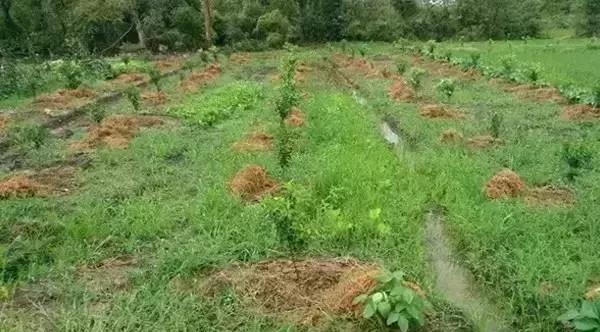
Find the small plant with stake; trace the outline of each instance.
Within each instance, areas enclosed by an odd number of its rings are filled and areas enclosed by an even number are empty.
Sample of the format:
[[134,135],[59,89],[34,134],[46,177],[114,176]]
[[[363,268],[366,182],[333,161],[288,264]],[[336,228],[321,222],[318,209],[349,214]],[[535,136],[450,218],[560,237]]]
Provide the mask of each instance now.
[[148,74],[150,78],[150,82],[154,85],[158,93],[161,91],[160,82],[162,79],[162,75],[159,70],[154,67],[150,67],[147,71],[147,75]]
[[281,72],[282,84],[279,98],[276,103],[276,109],[282,123],[286,119],[290,112],[292,107],[296,106],[299,101],[299,95],[296,88],[295,77],[297,62],[297,58],[292,55],[284,60],[283,61],[280,72]]
[[579,175],[581,169],[589,167],[593,158],[593,151],[583,142],[574,142],[572,143],[568,143],[563,146],[562,154],[562,158],[567,165],[567,171],[566,176],[568,180],[573,181],[575,177]]
[[389,326],[393,326],[398,328],[403,332],[408,331],[411,327],[416,326],[421,327],[425,325],[425,311],[431,309],[431,304],[412,289],[406,286],[404,273],[398,271],[393,273],[386,271],[377,278],[378,286],[372,294],[364,294],[357,297],[354,301],[355,305],[360,303],[364,304],[363,317],[367,319],[371,319],[375,318]]
[[456,84],[454,80],[450,79],[443,79],[439,81],[439,82],[436,86],[436,90],[442,95],[446,97],[448,100],[453,96],[456,89]]
[[140,110],[140,94],[139,89],[138,89],[134,87],[129,87],[126,91],[125,89],[125,94],[127,98],[136,112]]
[[502,130],[503,118],[501,113],[495,112],[494,111],[491,118],[490,131],[492,135],[492,137],[497,138],[495,139],[499,138]]
[[407,81],[415,91],[419,90],[421,88],[422,84],[422,80],[425,75],[426,72],[422,69],[418,68],[413,68],[408,74]]

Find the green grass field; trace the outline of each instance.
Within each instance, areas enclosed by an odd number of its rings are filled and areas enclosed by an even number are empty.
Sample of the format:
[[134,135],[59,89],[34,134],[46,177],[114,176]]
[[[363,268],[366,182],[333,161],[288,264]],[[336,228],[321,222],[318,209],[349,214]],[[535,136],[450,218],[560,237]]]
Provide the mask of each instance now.
[[[0,150],[0,190],[2,181],[25,170],[41,170],[78,158],[70,190],[59,194],[0,198],[0,331],[382,331],[382,324],[357,318],[350,312],[329,314],[316,323],[303,324],[257,300],[261,294],[244,294],[229,288],[208,295],[205,281],[217,272],[236,264],[281,259],[328,259],[349,257],[407,273],[407,278],[421,285],[433,305],[424,331],[484,331],[478,318],[438,288],[428,249],[426,214],[434,210],[444,214],[444,230],[460,264],[473,275],[474,295],[487,299],[509,331],[562,331],[555,318],[577,304],[587,290],[600,283],[600,233],[599,214],[600,170],[596,165],[600,141],[599,120],[579,121],[562,119],[562,105],[519,98],[482,79],[440,76],[428,69],[413,97],[401,102],[390,99],[389,88],[399,78],[381,72],[395,72],[398,62],[412,63],[404,77],[417,68],[429,68],[430,62],[420,62],[389,44],[367,44],[365,57],[373,67],[339,64],[341,46],[299,49],[295,54],[305,68],[297,82],[301,97],[298,107],[305,115],[306,125],[293,129],[293,151],[288,169],[280,168],[278,156],[279,119],[275,109],[281,82],[275,78],[286,50],[251,54],[243,61],[220,60],[222,73],[195,91],[180,90],[179,81],[190,76],[189,72],[163,79],[162,86],[170,101],[157,107],[146,104],[137,113],[125,97],[104,106],[107,115],[144,113],[163,116],[170,124],[140,130],[125,150],[102,146],[82,154],[74,152],[70,145],[82,139],[94,124],[88,112],[63,126],[74,133],[67,139],[48,133],[38,147],[31,146],[30,134],[17,141],[10,123],[0,135],[9,137],[9,146]],[[458,54],[479,50],[485,64],[512,52],[521,60],[543,63],[542,79],[558,84],[572,82],[588,87],[600,78],[598,50],[586,49],[587,40],[500,43],[443,44]],[[261,165],[288,189],[283,192],[292,196],[289,212],[304,243],[300,251],[289,251],[269,216],[277,199],[268,197],[258,203],[246,203],[232,193],[228,185],[236,173],[248,165]],[[489,179],[505,167],[517,172],[529,187],[553,186],[570,189],[576,201],[551,205],[528,204],[522,197],[490,200],[483,191]],[[261,152],[239,152],[232,146],[257,129],[276,136],[275,149]],[[432,119],[419,115],[425,104],[443,105],[463,113],[464,117]],[[470,147],[466,139],[495,132],[502,142],[483,149]],[[399,146],[388,145],[379,130],[384,119],[400,135]],[[451,98],[442,97],[435,87],[444,77],[455,80],[456,90]],[[451,144],[440,142],[440,135],[451,128],[465,137]],[[582,162],[571,168],[565,158],[576,158]],[[210,128],[198,122],[216,119]]]

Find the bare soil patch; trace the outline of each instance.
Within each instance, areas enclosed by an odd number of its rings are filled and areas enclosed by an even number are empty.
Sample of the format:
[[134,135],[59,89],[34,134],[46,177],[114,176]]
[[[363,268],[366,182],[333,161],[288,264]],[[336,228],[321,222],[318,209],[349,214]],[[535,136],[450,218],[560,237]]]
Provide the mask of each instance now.
[[568,188],[553,186],[545,186],[532,188],[527,190],[524,198],[526,203],[531,206],[536,207],[571,206],[575,204],[576,200],[574,192]]
[[39,171],[25,171],[19,174],[0,180],[0,199],[37,197],[44,197],[69,193],[74,186],[75,168],[69,166],[67,167],[55,167],[46,169]]
[[273,140],[273,136],[262,131],[257,131],[247,136],[245,139],[235,143],[232,146],[235,151],[244,152],[251,152],[268,151],[272,150],[274,145]]
[[503,143],[503,141],[490,135],[482,135],[480,136],[475,136],[469,139],[468,141],[468,145],[473,148],[483,149],[488,148],[495,145],[499,145]]
[[269,177],[268,173],[262,166],[256,165],[249,165],[237,173],[229,183],[230,188],[233,194],[249,202],[256,202],[265,197],[274,193],[275,193],[281,189],[281,185],[277,182]]
[[398,78],[391,85],[388,93],[391,99],[399,102],[410,101],[414,96],[414,92],[412,88],[410,88],[402,78]]
[[129,285],[129,274],[134,271],[137,265],[137,261],[134,257],[125,256],[106,259],[97,264],[89,266],[82,266],[77,269],[77,273],[78,279],[84,283],[87,288],[97,293],[111,293],[118,290],[125,290]]
[[488,198],[493,199],[498,199],[510,197],[517,197],[523,194],[526,189],[526,185],[525,184],[518,174],[513,171],[508,169],[504,169],[492,177],[486,185],[485,191]]
[[211,64],[201,71],[195,71],[187,78],[180,83],[180,88],[184,91],[192,91],[196,90],[201,86],[215,80],[220,75],[222,71],[219,64]]
[[285,120],[286,124],[293,127],[299,127],[304,126],[306,122],[305,118],[305,114],[297,108],[295,107],[294,106]]
[[8,117],[1,115],[0,116],[0,133],[1,133],[8,127],[9,121]]
[[360,312],[360,307],[352,303],[356,296],[370,292],[376,284],[374,278],[381,270],[377,265],[370,263],[362,263],[352,259],[333,259],[331,260],[305,260],[299,261],[279,260],[262,262],[254,264],[235,265],[211,275],[202,286],[207,293],[215,295],[224,288],[231,287],[238,293],[259,306],[259,310],[286,320],[304,324],[315,324],[327,314],[353,315]]
[[168,101],[168,97],[166,93],[162,91],[153,91],[149,92],[145,92],[141,94],[142,99],[145,103],[150,104],[156,106],[165,105]]
[[566,106],[563,111],[562,117],[568,120],[581,120],[600,119],[600,108],[596,108],[590,105],[583,104],[574,105]]
[[466,70],[466,71],[456,67],[449,63],[444,61],[426,61],[419,58],[421,60],[417,61],[413,60],[413,63],[418,63],[427,70],[434,75],[439,76],[447,76],[454,77],[458,78],[462,80],[468,80],[470,81],[479,79],[483,76],[476,70],[472,69]]
[[71,146],[72,149],[78,151],[88,151],[104,145],[114,148],[127,148],[130,142],[137,134],[141,128],[151,127],[161,125],[165,123],[162,117],[154,116],[127,115],[115,115],[107,118],[99,124],[89,129],[87,137],[81,141],[73,143]]
[[360,74],[372,79],[380,78],[385,77],[383,72],[378,69],[375,64],[371,62],[364,58],[353,57],[349,57],[342,54],[336,54],[334,57],[334,61],[340,66],[354,73]]
[[451,129],[446,130],[441,134],[440,138],[440,142],[442,143],[455,144],[463,142],[464,138],[463,134],[455,129],[451,128]]
[[92,100],[97,96],[95,92],[85,88],[79,88],[81,89],[67,90],[63,89],[59,90],[54,93],[40,96],[34,102],[38,107],[50,109],[62,109],[66,108],[79,107],[84,105]]
[[449,107],[442,105],[429,104],[421,107],[420,114],[424,117],[434,119],[442,119],[440,118],[449,119],[463,118],[466,116],[462,112],[450,109]]

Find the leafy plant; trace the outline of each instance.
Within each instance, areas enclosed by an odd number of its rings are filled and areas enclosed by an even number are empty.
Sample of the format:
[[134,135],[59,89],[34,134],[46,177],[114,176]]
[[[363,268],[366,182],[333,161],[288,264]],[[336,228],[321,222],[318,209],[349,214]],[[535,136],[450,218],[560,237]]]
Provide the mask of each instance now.
[[105,108],[104,108],[99,105],[95,104],[91,106],[90,106],[88,110],[88,112],[94,122],[99,123],[106,117],[106,112]]
[[501,133],[503,122],[503,117],[501,113],[495,112],[494,112],[491,117],[490,130],[491,133],[494,138],[499,138]]
[[59,68],[59,73],[63,76],[66,81],[66,87],[70,89],[75,89],[79,87],[83,82],[83,78],[84,74],[82,69],[80,65],[75,61],[64,61]]
[[437,91],[448,99],[452,97],[454,93],[456,88],[456,84],[454,80],[450,79],[443,79],[439,81],[439,82],[436,86]]
[[361,57],[365,57],[367,53],[368,49],[368,47],[364,44],[362,45],[358,48],[358,51],[361,56]]
[[418,90],[422,85],[422,80],[426,73],[424,69],[418,68],[414,68],[408,73],[407,82],[410,84],[413,89]]
[[452,59],[452,52],[450,50],[446,50],[444,53],[443,58],[446,62],[450,63]]
[[577,142],[573,143],[568,143],[563,146],[562,159],[566,162],[568,166],[572,168],[577,169],[583,168],[589,166],[593,157],[593,152],[588,146],[585,142]]
[[398,74],[402,75],[406,73],[409,67],[409,64],[405,61],[400,60],[396,62],[396,69]]
[[281,66],[280,73],[282,81],[282,84],[280,88],[280,95],[276,103],[276,110],[282,122],[286,119],[290,112],[292,107],[296,106],[299,101],[299,94],[296,87],[295,78],[297,59],[294,55],[291,55],[284,59]]
[[577,87],[572,84],[568,85],[567,85],[560,88],[561,95],[565,97],[568,101],[569,103],[574,104],[580,103],[584,98],[584,96],[586,92],[584,89],[580,88]]
[[515,70],[516,61],[516,57],[513,55],[508,55],[510,56],[505,56],[500,59],[501,64],[502,76],[506,78],[510,78],[513,74]]
[[587,332],[600,332],[600,300],[596,299],[595,301],[587,300],[583,301],[580,308],[570,310],[556,319],[560,322],[567,323],[576,331]]
[[151,67],[147,69],[147,74],[148,74],[150,78],[150,82],[154,85],[157,91],[161,91],[160,82],[163,78],[161,73],[158,69],[154,67]]
[[306,247],[306,241],[301,231],[301,222],[305,219],[302,206],[304,202],[309,200],[309,193],[303,188],[292,183],[289,183],[284,186],[283,195],[265,200],[263,203],[267,212],[267,219],[273,222],[280,244],[288,248],[289,252],[293,255],[297,254]]
[[127,98],[132,105],[135,111],[139,111],[140,109],[140,92],[138,88],[131,86],[133,87],[130,87],[125,90],[125,94]]
[[533,83],[537,83],[538,82],[540,77],[541,68],[538,63],[537,65],[527,66],[527,67],[523,69],[523,73],[527,80]]
[[293,150],[293,134],[291,129],[287,126],[282,124],[279,129],[277,136],[277,145],[276,143],[279,164],[282,169],[288,168],[292,156]]
[[471,53],[469,56],[468,68],[476,69],[479,68],[480,64],[481,54],[479,53]]
[[363,317],[367,319],[371,319],[375,318],[389,326],[397,327],[403,332],[407,331],[414,326],[424,326],[425,322],[425,311],[431,307],[431,304],[414,290],[406,286],[405,275],[401,272],[393,272],[385,271],[381,276],[377,277],[378,285],[373,293],[369,295],[365,294],[358,296],[353,302],[357,304],[360,303],[364,304]]
[[126,66],[128,66],[131,60],[131,57],[128,55],[123,55],[121,58],[122,63]]
[[437,44],[435,40],[429,40],[425,45],[425,49],[424,54],[429,57],[432,58],[435,56],[435,51]]

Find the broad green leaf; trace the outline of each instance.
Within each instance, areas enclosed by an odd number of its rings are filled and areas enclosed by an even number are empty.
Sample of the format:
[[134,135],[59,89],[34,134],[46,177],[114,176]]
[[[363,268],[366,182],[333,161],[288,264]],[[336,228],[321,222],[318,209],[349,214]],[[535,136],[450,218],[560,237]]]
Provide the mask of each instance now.
[[414,294],[412,290],[406,289],[404,293],[403,294],[403,298],[407,304],[411,304],[414,298]]
[[375,277],[376,281],[377,281],[382,284],[386,284],[392,280],[393,279],[392,274],[388,271],[387,270]]
[[406,311],[407,311],[409,315],[413,317],[418,322],[420,326],[423,326],[424,324],[424,318],[422,313],[417,309],[415,307],[409,306]]
[[377,208],[369,211],[369,218],[374,221],[379,219],[381,214],[381,208]]
[[384,298],[384,294],[380,292],[378,292],[374,294],[373,293],[372,298],[371,296],[373,302],[377,304],[377,303],[381,302]]
[[373,317],[375,315],[376,311],[375,307],[370,303],[365,307],[365,308],[363,312],[363,316],[365,319],[369,319]]
[[387,317],[386,324],[389,326],[397,322],[400,318],[401,317],[399,313],[395,312],[393,312]]
[[593,331],[599,328],[600,328],[600,326],[599,322],[593,319],[588,318],[584,318],[582,319],[578,319],[573,322],[574,328],[578,331]]
[[582,304],[581,312],[580,312],[583,317],[598,319],[600,320],[600,318],[597,313],[596,310],[595,306],[592,302],[586,301],[585,300]]
[[565,321],[570,321],[576,319],[579,315],[578,311],[574,309],[571,309],[564,314],[558,317],[557,320],[558,321],[564,322]]
[[405,310],[406,310],[407,306],[403,304],[398,304],[394,307],[394,311],[396,312],[400,312],[399,313]]
[[364,294],[362,295],[360,295],[355,298],[352,303],[355,305],[360,303],[364,303],[367,299],[368,301],[368,295]]
[[390,314],[391,310],[391,306],[389,302],[387,301],[382,301],[384,302],[380,302],[377,306],[377,310],[378,310],[382,317],[386,317]]
[[398,320],[398,326],[402,332],[407,332],[409,328],[409,322],[407,318],[402,315],[401,315]]

